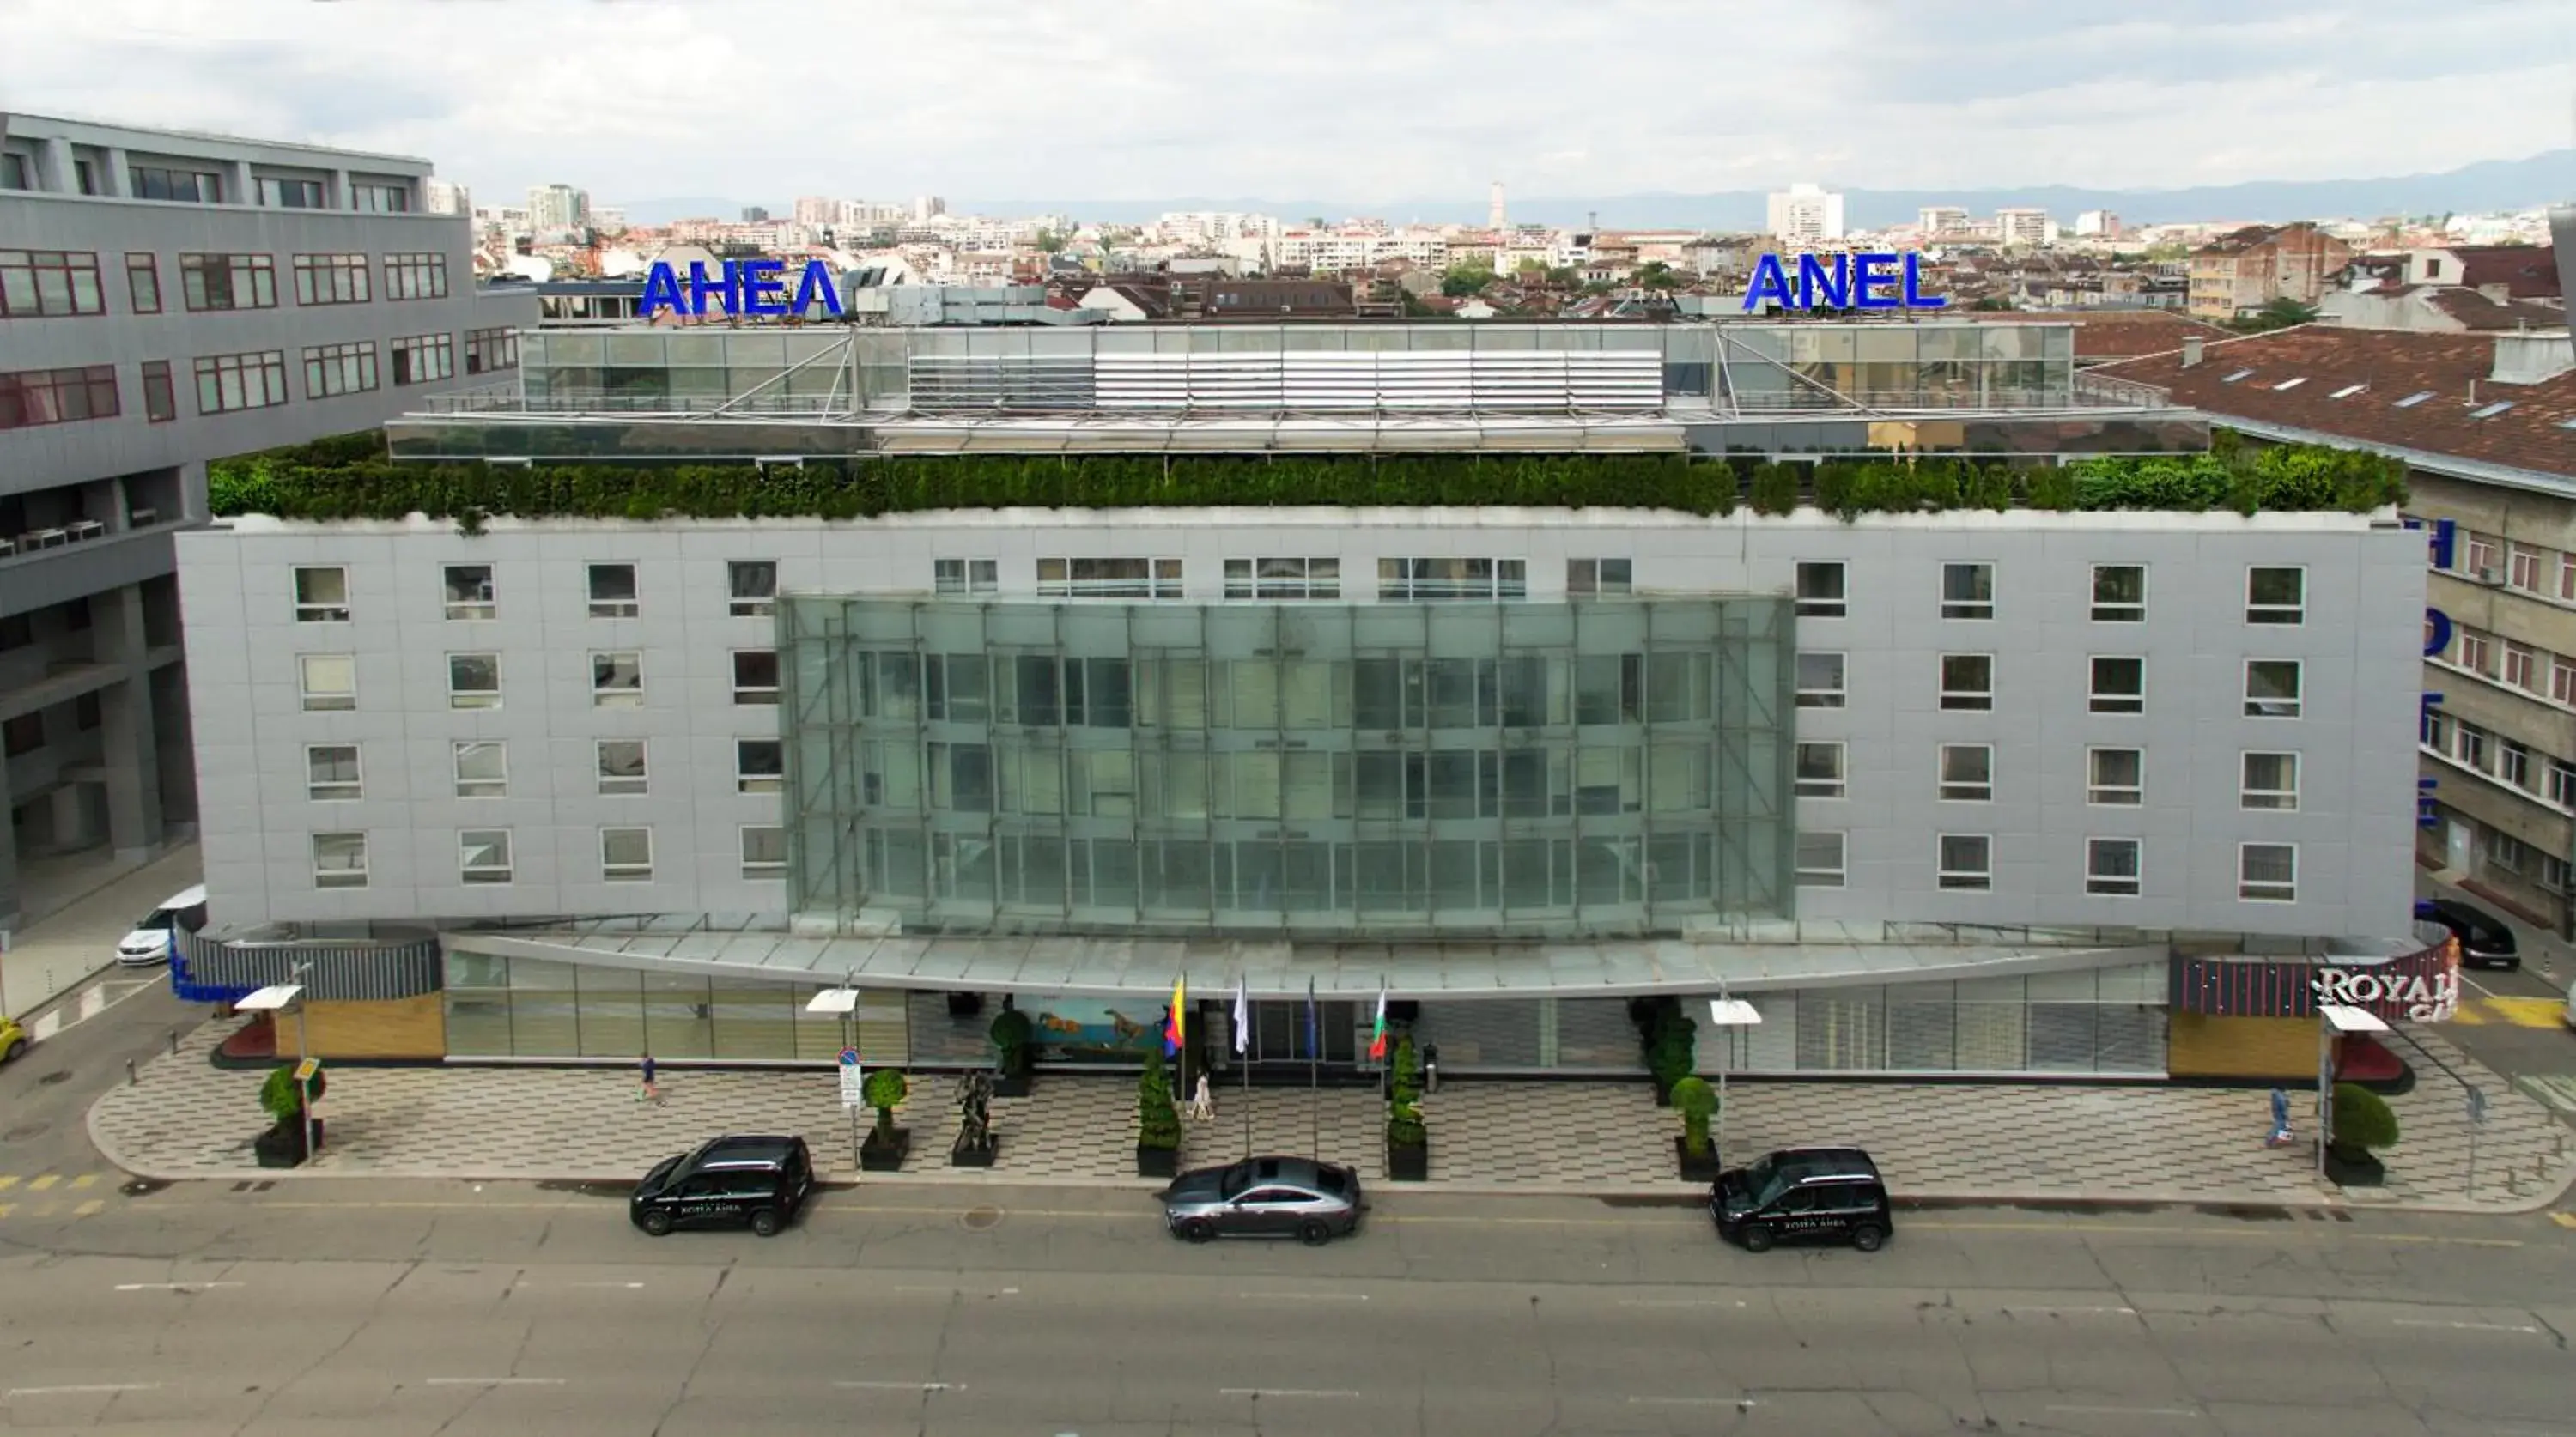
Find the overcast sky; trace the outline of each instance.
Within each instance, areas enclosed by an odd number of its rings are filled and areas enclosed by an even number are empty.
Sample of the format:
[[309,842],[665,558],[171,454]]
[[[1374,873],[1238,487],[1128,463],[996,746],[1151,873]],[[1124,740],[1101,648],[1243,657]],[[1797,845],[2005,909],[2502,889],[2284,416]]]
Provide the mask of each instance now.
[[1852,187],[2171,186],[2259,179],[2357,178],[2431,171],[2569,145],[2576,81],[2576,0],[1841,0],[904,0],[1,0],[0,108],[417,153],[491,203],[538,182],[580,183],[601,203],[701,195],[780,205],[794,196],[1004,198],[1479,199],[1494,178],[1523,198],[1772,188],[1799,178]]

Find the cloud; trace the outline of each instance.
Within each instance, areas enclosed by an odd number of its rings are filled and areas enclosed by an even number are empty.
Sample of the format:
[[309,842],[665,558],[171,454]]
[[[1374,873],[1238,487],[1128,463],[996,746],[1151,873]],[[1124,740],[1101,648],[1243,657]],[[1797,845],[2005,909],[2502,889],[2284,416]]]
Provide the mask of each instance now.
[[2432,24],[2420,0],[2177,0],[2111,9],[2043,0],[1585,0],[1254,0],[1123,0],[1083,7],[1014,0],[959,7],[879,0],[538,0],[207,6],[200,0],[15,0],[0,84],[15,109],[421,153],[489,198],[557,179],[587,186],[601,202],[712,194],[777,205],[798,194],[903,197],[1270,195],[1372,202],[1476,198],[1498,176],[1522,196],[1733,189],[1815,178],[1849,186],[1932,188],[2064,183],[2145,186],[2398,174],[2525,154],[2563,142],[2569,54],[2576,38],[2564,0],[2443,0]]

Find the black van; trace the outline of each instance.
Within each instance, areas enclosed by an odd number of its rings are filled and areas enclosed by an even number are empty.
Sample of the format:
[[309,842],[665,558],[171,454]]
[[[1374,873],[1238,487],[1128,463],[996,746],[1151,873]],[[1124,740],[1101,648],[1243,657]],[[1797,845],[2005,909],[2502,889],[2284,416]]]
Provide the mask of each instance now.
[[1864,1252],[1878,1251],[1893,1233],[1892,1210],[1883,1180],[1869,1155],[1856,1148],[1803,1148],[1775,1151],[1748,1167],[1723,1171],[1712,1191],[1709,1206],[1721,1236],[1753,1252],[1767,1251],[1777,1242],[1841,1240]]
[[664,1236],[677,1227],[746,1224],[760,1237],[774,1236],[801,1207],[814,1186],[809,1148],[801,1136],[736,1135],[714,1138],[691,1152],[664,1160],[649,1172],[630,1198],[630,1220],[647,1235]]

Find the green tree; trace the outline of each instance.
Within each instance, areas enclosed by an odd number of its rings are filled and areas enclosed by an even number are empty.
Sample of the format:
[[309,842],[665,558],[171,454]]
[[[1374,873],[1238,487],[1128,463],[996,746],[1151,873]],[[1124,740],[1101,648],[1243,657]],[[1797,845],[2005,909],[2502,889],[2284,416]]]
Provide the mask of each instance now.
[[1061,251],[1068,241],[1068,236],[1061,232],[1050,229],[1041,229],[1033,241],[1035,248],[1044,253],[1052,254]]
[[1669,291],[1680,287],[1686,278],[1675,271],[1663,260],[1649,261],[1641,267],[1631,279],[1635,286],[1648,289]]
[[2014,306],[2009,297],[1997,295],[1981,297],[1969,306],[1971,310],[1981,312],[2006,312],[2014,310]]
[[876,1112],[875,1136],[880,1144],[891,1144],[895,1138],[894,1109],[905,1101],[908,1095],[908,1082],[900,1070],[885,1068],[871,1073],[864,1079],[862,1097]]
[[1480,293],[1497,280],[1497,275],[1488,261],[1479,258],[1463,261],[1448,268],[1441,281],[1441,291],[1446,297],[1461,298]]
[[1180,1146],[1182,1134],[1167,1067],[1159,1041],[1149,1045],[1144,1068],[1140,1076],[1138,1097],[1139,1133],[1137,1144],[1140,1148],[1175,1150]]
[[2270,300],[2252,314],[2238,317],[2228,322],[2228,327],[2243,333],[2262,333],[2310,323],[2318,317],[2318,309],[2284,296]]
[[1717,1110],[1718,1099],[1712,1085],[1693,1074],[1682,1078],[1671,1085],[1671,1102],[1683,1119],[1685,1148],[1695,1157],[1705,1155],[1710,1149],[1710,1123]]
[[2369,1150],[2392,1147],[2399,1141],[2399,1127],[2392,1109],[2378,1094],[2354,1084],[2338,1083],[2333,1087],[2333,1146],[2349,1149]]

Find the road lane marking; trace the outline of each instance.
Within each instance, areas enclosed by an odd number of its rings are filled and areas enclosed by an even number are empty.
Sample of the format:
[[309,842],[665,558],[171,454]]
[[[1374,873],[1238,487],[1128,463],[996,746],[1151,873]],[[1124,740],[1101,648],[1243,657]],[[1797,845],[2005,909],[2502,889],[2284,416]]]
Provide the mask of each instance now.
[[2404,1327],[2505,1332],[2538,1335],[2540,1329],[2534,1326],[2524,1325],[2432,1320],[2392,1319],[2393,1325]]
[[1370,1300],[1367,1294],[1344,1293],[1280,1292],[1244,1291],[1237,1294],[1238,1298],[1248,1300],[1279,1301],[1343,1301],[1364,1303]]
[[940,1382],[918,1382],[851,1380],[838,1380],[832,1384],[835,1388],[854,1390],[914,1391],[923,1393],[965,1391],[965,1385]]
[[2106,1314],[2137,1315],[2134,1308],[2123,1306],[2057,1306],[2035,1305],[2007,1305],[1999,1309],[2006,1313],[2089,1314]]
[[1742,1308],[1746,1306],[1745,1301],[1701,1298],[1682,1298],[1678,1299],[1623,1299],[1619,1305],[1625,1307],[1650,1308],[1716,1308],[1721,1307]]
[[72,1178],[69,1185],[75,1189],[83,1189],[94,1187],[98,1181],[98,1175],[93,1173],[85,1173]]
[[2204,1420],[2205,1414],[2196,1409],[2105,1405],[2064,1405],[2052,1404],[2046,1410],[2059,1413],[2105,1415],[2146,1415],[2184,1417]]
[[432,1377],[424,1380],[427,1386],[520,1386],[565,1385],[565,1379],[529,1377]]
[[209,1281],[197,1282],[118,1283],[114,1285],[114,1290],[121,1292],[148,1291],[180,1291],[191,1292],[208,1289],[242,1287],[242,1283],[238,1281]]
[[29,1191],[48,1191],[60,1183],[60,1175],[48,1173],[38,1176],[27,1184]]
[[159,1383],[118,1383],[114,1384],[88,1384],[10,1388],[0,1396],[0,1401],[24,1396],[111,1394],[132,1391],[158,1389]]
[[21,1179],[15,1175],[0,1175],[0,1191],[7,1191],[19,1185]]
[[1746,1408],[1759,1404],[1748,1398],[1693,1396],[1676,1397],[1664,1396],[1631,1396],[1626,1400],[1632,1405],[1666,1405],[1689,1406],[1724,1405]]
[[2576,1212],[2559,1211],[2550,1213],[2551,1221],[2562,1228],[2576,1229]]
[[74,1217],[85,1217],[94,1216],[105,1208],[104,1199],[91,1199],[76,1205],[73,1210]]
[[1337,1389],[1248,1388],[1220,1388],[1219,1396],[1253,1398],[1358,1399],[1362,1394],[1356,1390]]
[[607,1281],[582,1281],[566,1284],[575,1288],[610,1288],[628,1290],[640,1290],[646,1285],[640,1281],[611,1282]]

